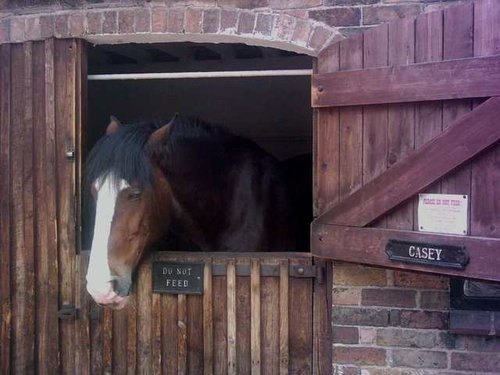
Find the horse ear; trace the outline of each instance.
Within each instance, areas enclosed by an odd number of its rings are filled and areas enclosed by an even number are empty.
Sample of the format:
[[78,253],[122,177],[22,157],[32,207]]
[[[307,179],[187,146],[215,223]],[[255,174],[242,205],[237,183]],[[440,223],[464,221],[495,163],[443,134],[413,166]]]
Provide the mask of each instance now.
[[177,112],[172,119],[166,124],[152,133],[150,136],[148,140],[148,144],[154,144],[158,142],[167,137],[169,133],[172,126],[178,118],[179,116]]
[[106,134],[109,135],[114,133],[121,127],[121,123],[116,117],[112,116],[110,116],[110,122],[106,130]]

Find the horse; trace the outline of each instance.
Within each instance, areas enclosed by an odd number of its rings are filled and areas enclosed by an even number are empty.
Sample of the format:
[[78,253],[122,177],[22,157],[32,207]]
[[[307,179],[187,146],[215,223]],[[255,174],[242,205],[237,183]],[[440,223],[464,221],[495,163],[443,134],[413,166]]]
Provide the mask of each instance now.
[[252,141],[233,134],[223,128],[197,120],[185,120],[176,116],[164,126],[151,122],[124,124],[112,116],[105,135],[94,145],[85,164],[86,179],[96,207],[96,215],[88,269],[86,276],[88,292],[98,304],[118,309],[125,307],[132,285],[132,275],[147,249],[170,231],[195,244],[200,251],[216,252],[294,251],[296,243],[296,225],[292,202],[283,171],[276,159]]

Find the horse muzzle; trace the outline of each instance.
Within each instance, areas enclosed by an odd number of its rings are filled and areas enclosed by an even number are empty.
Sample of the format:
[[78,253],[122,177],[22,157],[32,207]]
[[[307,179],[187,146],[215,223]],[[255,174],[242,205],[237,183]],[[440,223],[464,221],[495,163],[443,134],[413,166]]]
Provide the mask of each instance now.
[[105,283],[102,288],[94,288],[87,284],[87,290],[94,300],[98,304],[105,307],[110,307],[114,309],[122,309],[127,303],[128,299],[128,295],[130,291],[131,282],[121,282],[121,284],[118,280],[115,280]]

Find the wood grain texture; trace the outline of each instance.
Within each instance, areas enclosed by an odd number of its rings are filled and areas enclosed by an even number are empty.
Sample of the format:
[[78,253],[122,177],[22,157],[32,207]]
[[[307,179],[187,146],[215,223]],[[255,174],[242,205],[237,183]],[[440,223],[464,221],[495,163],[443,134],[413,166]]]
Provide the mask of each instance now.
[[471,158],[500,139],[500,129],[496,124],[496,120],[500,114],[500,98],[491,98],[472,112],[462,117],[437,137],[423,146],[418,150],[354,193],[317,219],[317,221],[342,225],[365,226],[407,199],[421,191],[447,173]]
[[11,177],[11,58],[11,45],[0,45],[0,178],[3,182],[0,186],[0,246],[2,249],[0,252],[0,340],[2,344],[0,348],[0,373],[11,373],[10,353],[11,351],[11,321],[12,317],[11,286],[11,274],[10,270],[12,245],[11,240],[11,187],[10,183]]
[[[275,374],[279,373],[279,310],[278,306],[279,302],[279,279],[275,277],[261,277],[261,286],[260,284],[261,299],[261,367],[264,373],[268,372]],[[261,266],[268,264],[277,264],[277,260],[273,259],[261,259]]]
[[163,340],[162,345],[162,369],[164,374],[176,374],[178,367],[178,345],[177,347],[178,339],[178,299],[176,295],[162,295],[162,308],[163,312],[162,319],[162,336]]
[[155,374],[161,374],[162,368],[161,364],[162,358],[162,324],[161,317],[162,313],[161,306],[161,299],[159,294],[153,293],[151,298],[152,310],[151,321],[152,319],[152,335],[151,340],[152,356],[151,371]]
[[90,308],[91,298],[86,289],[85,277],[88,266],[89,258],[86,256],[79,255],[76,257],[75,274],[75,299],[76,303],[75,306],[79,312],[78,321],[75,332],[75,340],[78,344],[76,348],[75,359],[75,374],[91,374],[90,364],[91,366],[90,349]]
[[261,310],[260,279],[260,262],[256,259],[251,259],[250,291],[251,297],[251,369],[251,373],[257,375],[261,373],[261,344],[260,340],[261,336]]
[[187,343],[187,357],[188,365],[187,370],[189,374],[203,374],[203,321],[202,317],[203,313],[203,297],[198,295],[189,295],[187,298],[187,326],[188,330]]
[[374,228],[360,228],[323,224],[313,224],[313,233],[312,242],[318,257],[329,258],[348,262],[366,264],[391,268],[410,270],[484,280],[498,280],[498,268],[500,264],[500,260],[497,255],[500,250],[500,240],[492,238],[429,234],[425,235],[425,242],[447,245],[465,246],[471,257],[470,261],[465,270],[449,269],[425,266],[415,264],[396,262],[389,260],[385,252],[385,248],[389,239],[395,239],[403,241],[416,242],[422,241],[422,234],[417,232]]
[[147,257],[140,266],[138,271],[137,300],[138,309],[137,320],[137,371],[140,373],[146,373],[151,372],[152,354],[151,346],[152,334],[152,324],[151,315],[152,311],[151,296],[151,290],[152,286],[151,263]]
[[227,264],[227,371],[229,375],[237,373],[237,369],[236,334],[236,277],[235,260],[229,260]]
[[280,285],[279,302],[280,316],[279,335],[280,341],[279,345],[280,357],[280,374],[285,375],[289,373],[289,317],[290,313],[289,306],[289,285],[288,264],[288,260],[280,260]]
[[177,373],[181,375],[183,374],[187,374],[187,313],[187,299],[185,294],[178,294],[178,315],[177,326],[178,330],[177,339],[177,352],[178,356],[177,365],[178,363]]
[[212,261],[210,258],[205,261],[204,270],[204,281],[203,304],[203,350],[204,360],[203,371],[204,375],[212,375],[214,367],[214,344],[213,321],[213,298],[212,275]]

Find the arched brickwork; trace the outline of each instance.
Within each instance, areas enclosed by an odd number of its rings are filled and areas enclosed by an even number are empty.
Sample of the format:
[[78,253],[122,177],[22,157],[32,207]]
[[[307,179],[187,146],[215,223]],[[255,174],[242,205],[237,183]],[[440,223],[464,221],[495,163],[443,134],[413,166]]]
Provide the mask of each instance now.
[[124,8],[86,9],[9,16],[0,21],[0,43],[45,39],[54,36],[58,38],[76,37],[86,39],[94,43],[161,42],[182,41],[205,42],[243,42],[249,44],[279,48],[316,56],[319,51],[334,40],[343,37],[336,28],[311,19],[297,17],[286,13],[266,10],[227,9],[214,7],[176,6],[136,6]]

